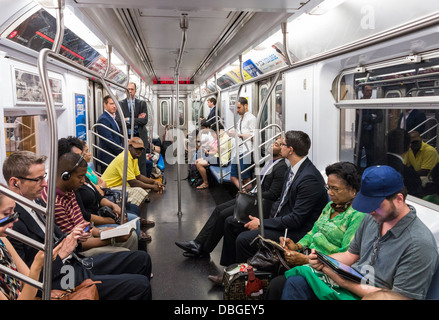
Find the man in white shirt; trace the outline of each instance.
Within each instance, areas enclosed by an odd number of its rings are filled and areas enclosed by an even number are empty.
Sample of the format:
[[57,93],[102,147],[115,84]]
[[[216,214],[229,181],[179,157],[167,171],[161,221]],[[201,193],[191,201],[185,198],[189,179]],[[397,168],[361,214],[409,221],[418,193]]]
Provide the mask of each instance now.
[[[237,109],[237,113],[241,116],[236,126],[237,131],[236,132],[239,138],[239,157],[240,157],[253,150],[252,145],[252,139],[242,144],[241,143],[253,135],[256,128],[256,124],[257,118],[250,112],[248,112],[248,102],[246,98],[240,97],[238,100]],[[231,180],[239,190],[238,167],[236,157],[232,159],[231,176]],[[251,165],[251,152],[249,154],[243,157],[240,161],[241,172],[243,171]],[[251,170],[247,170],[241,174],[241,178],[243,183],[244,184],[250,181],[251,177]],[[235,136],[235,130],[229,130],[229,136]]]

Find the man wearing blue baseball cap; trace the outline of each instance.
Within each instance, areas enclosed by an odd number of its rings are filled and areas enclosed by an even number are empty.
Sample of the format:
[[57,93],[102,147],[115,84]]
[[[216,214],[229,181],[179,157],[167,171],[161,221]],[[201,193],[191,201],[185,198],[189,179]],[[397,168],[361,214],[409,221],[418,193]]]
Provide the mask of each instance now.
[[[368,214],[362,221],[349,247],[348,251],[331,255],[331,257],[357,270],[368,280],[367,284],[363,281],[359,283],[348,280],[342,277],[318,260],[315,250],[309,255],[311,268],[322,272],[308,272],[303,265],[293,276],[288,278],[282,295],[282,299],[357,299],[365,297],[374,297],[384,289],[393,298],[425,299],[429,286],[438,264],[438,256],[437,245],[432,233],[417,216],[415,208],[405,203],[406,192],[401,175],[395,170],[388,166],[380,165],[367,168],[363,174],[360,190],[353,202],[353,208]],[[322,284],[332,283],[331,289],[328,285],[322,291]]]

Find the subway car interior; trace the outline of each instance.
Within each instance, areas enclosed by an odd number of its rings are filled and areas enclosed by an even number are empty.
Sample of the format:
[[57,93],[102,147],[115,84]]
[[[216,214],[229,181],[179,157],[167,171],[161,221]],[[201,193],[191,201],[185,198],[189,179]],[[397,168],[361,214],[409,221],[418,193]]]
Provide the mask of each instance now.
[[[273,142],[290,131],[303,131],[312,141],[307,156],[326,180],[325,167],[336,162],[352,162],[361,172],[374,165],[385,165],[389,153],[396,154],[409,166],[402,152],[397,152],[388,138],[390,132],[401,128],[409,133],[413,145],[415,132],[421,143],[437,153],[439,146],[439,8],[437,1],[355,0],[243,0],[239,1],[185,0],[0,0],[0,71],[2,78],[0,108],[0,161],[2,165],[14,152],[25,151],[46,156],[47,208],[43,209],[48,227],[56,221],[55,197],[62,163],[58,162],[59,138],[76,137],[85,142],[91,154],[89,165],[100,180],[105,178],[105,169],[111,166],[98,155],[105,153],[113,159],[117,156],[102,148],[103,134],[98,120],[107,112],[108,99],[114,103],[116,117],[122,118],[122,102],[131,95],[130,84],[134,84],[135,101],[144,101],[143,123],[128,121],[119,126],[120,152],[129,150],[137,133],[147,148],[140,157],[152,165],[152,172],[140,167],[139,173],[157,181],[163,190],[151,189],[139,205],[139,217],[156,225],[138,232],[138,250],[147,252],[152,262],[152,300],[225,300],[224,286],[214,284],[208,276],[223,274],[225,266],[220,264],[224,250],[222,239],[208,254],[191,257],[174,242],[194,240],[217,206],[234,199],[243,187],[261,189],[261,169],[270,157]],[[417,167],[421,188],[408,188],[407,203],[416,209],[416,214],[429,229],[439,245],[439,178],[435,181],[437,157],[431,168],[421,174]],[[223,133],[238,130],[238,123],[243,123],[239,109],[242,97],[246,99],[249,113],[253,115],[255,125],[253,135],[246,139],[253,147],[247,150],[253,164],[251,182],[246,186],[238,164],[238,178],[232,179],[232,162],[239,157],[238,147],[244,142],[230,133],[231,144],[223,145]],[[204,167],[204,177],[195,162],[203,141],[198,135],[207,118],[211,120],[219,164]],[[129,169],[127,152],[121,166],[121,212],[127,209]],[[25,197],[10,190],[10,181],[0,175],[0,193],[13,198],[17,203],[30,204]],[[44,299],[50,299],[51,277],[49,268],[37,285]],[[51,263],[53,244],[49,235],[43,248],[45,266]],[[439,299],[439,280],[434,276],[426,299]],[[7,236],[26,241],[8,228]],[[19,279],[27,284],[33,282],[24,276]],[[210,113],[213,102],[215,106],[213,117]],[[78,169],[79,161],[70,172]]]

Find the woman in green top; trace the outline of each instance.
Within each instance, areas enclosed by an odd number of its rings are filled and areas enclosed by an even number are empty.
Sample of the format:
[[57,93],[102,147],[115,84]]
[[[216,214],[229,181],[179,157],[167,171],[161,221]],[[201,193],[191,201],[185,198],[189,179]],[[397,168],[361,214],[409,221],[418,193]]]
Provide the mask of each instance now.
[[[353,200],[360,188],[361,182],[361,175],[356,166],[349,162],[339,162],[328,166],[325,171],[328,178],[326,187],[331,201],[324,208],[321,215],[312,228],[303,238],[296,243],[292,240],[288,238],[285,239],[285,258],[288,263],[293,266],[303,265],[309,263],[308,256],[300,252],[306,247],[313,249],[328,255],[339,252],[343,252],[347,250],[351,241],[365,214],[354,210],[351,205]],[[279,299],[286,279],[283,275],[272,280],[267,295],[267,299]],[[280,244],[283,245],[284,238],[280,236]]]

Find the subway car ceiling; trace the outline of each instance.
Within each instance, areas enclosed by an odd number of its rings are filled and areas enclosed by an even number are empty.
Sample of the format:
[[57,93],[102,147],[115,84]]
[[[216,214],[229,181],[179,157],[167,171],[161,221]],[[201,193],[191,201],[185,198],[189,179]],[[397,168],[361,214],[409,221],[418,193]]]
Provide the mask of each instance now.
[[[65,15],[72,13],[100,40],[100,44],[93,47],[105,57],[105,45],[110,44],[120,61],[119,68],[126,74],[126,65],[130,66],[131,70],[147,84],[153,85],[156,79],[165,83],[174,77],[176,62],[182,40],[182,30],[180,26],[182,15],[186,15],[188,23],[186,42],[179,71],[179,77],[181,81],[200,84],[216,71],[229,62],[237,59],[236,52],[243,52],[259,41],[280,29],[280,24],[288,19],[295,12],[300,13],[306,6],[315,5],[322,1],[273,1],[268,9],[261,1],[189,1],[130,1],[118,2],[72,1],[66,0],[65,5]],[[0,16],[3,36],[5,31],[18,21],[26,20],[29,16],[37,11],[36,7],[40,4],[46,8],[50,7],[50,1],[39,1],[19,0],[13,2],[2,0],[7,8]],[[168,85],[153,86],[153,91],[169,91],[173,87]],[[194,86],[181,86],[180,91],[191,91]],[[0,42],[5,45],[11,45],[5,41]],[[236,7],[238,2],[242,7]],[[31,54],[36,56],[37,52]]]
[[[156,94],[171,93],[175,90],[175,68],[181,45],[183,31],[181,27],[183,19],[187,21],[186,40],[179,69],[180,92],[186,94],[217,76],[227,68],[239,66],[238,56],[243,54],[243,63],[249,62],[248,53],[264,51],[260,44],[267,38],[281,34],[281,23],[286,22],[288,51],[294,66],[306,63],[315,57],[333,53],[337,57],[337,50],[353,44],[352,51],[384,40],[396,33],[410,33],[410,25],[429,19],[433,21],[439,10],[436,2],[425,0],[409,2],[371,0],[367,2],[348,0],[235,1],[157,0],[153,1],[131,0],[125,1],[65,0],[65,27],[83,38],[84,45],[77,48],[80,54],[67,45],[60,50],[63,55],[84,55],[83,59],[77,59],[81,64],[93,63],[105,71],[106,57],[106,45],[112,45],[112,80],[125,83],[128,65],[131,80],[144,83]],[[16,49],[18,59],[23,53],[36,57],[43,47],[51,47],[50,35],[55,33],[56,23],[54,11],[49,9],[56,0],[18,0],[13,2],[1,0],[3,9],[0,15],[1,47],[8,55],[8,49]],[[418,41],[412,38],[400,39],[387,48],[374,49],[340,58],[340,69],[370,64],[384,57],[389,58],[424,52],[434,48],[437,42],[437,29]],[[48,29],[32,26],[32,22],[39,19],[50,21]],[[278,53],[284,55],[283,40],[281,36],[274,44]],[[23,26],[30,29],[31,39],[24,38],[20,30]],[[78,41],[72,36],[69,45],[78,46]],[[86,29],[90,30],[92,37],[86,37]],[[70,40],[67,31],[63,43]],[[255,76],[244,71],[245,78]],[[434,24],[423,23],[435,29]],[[80,24],[86,28],[76,29]],[[41,9],[41,4],[49,13]]]

